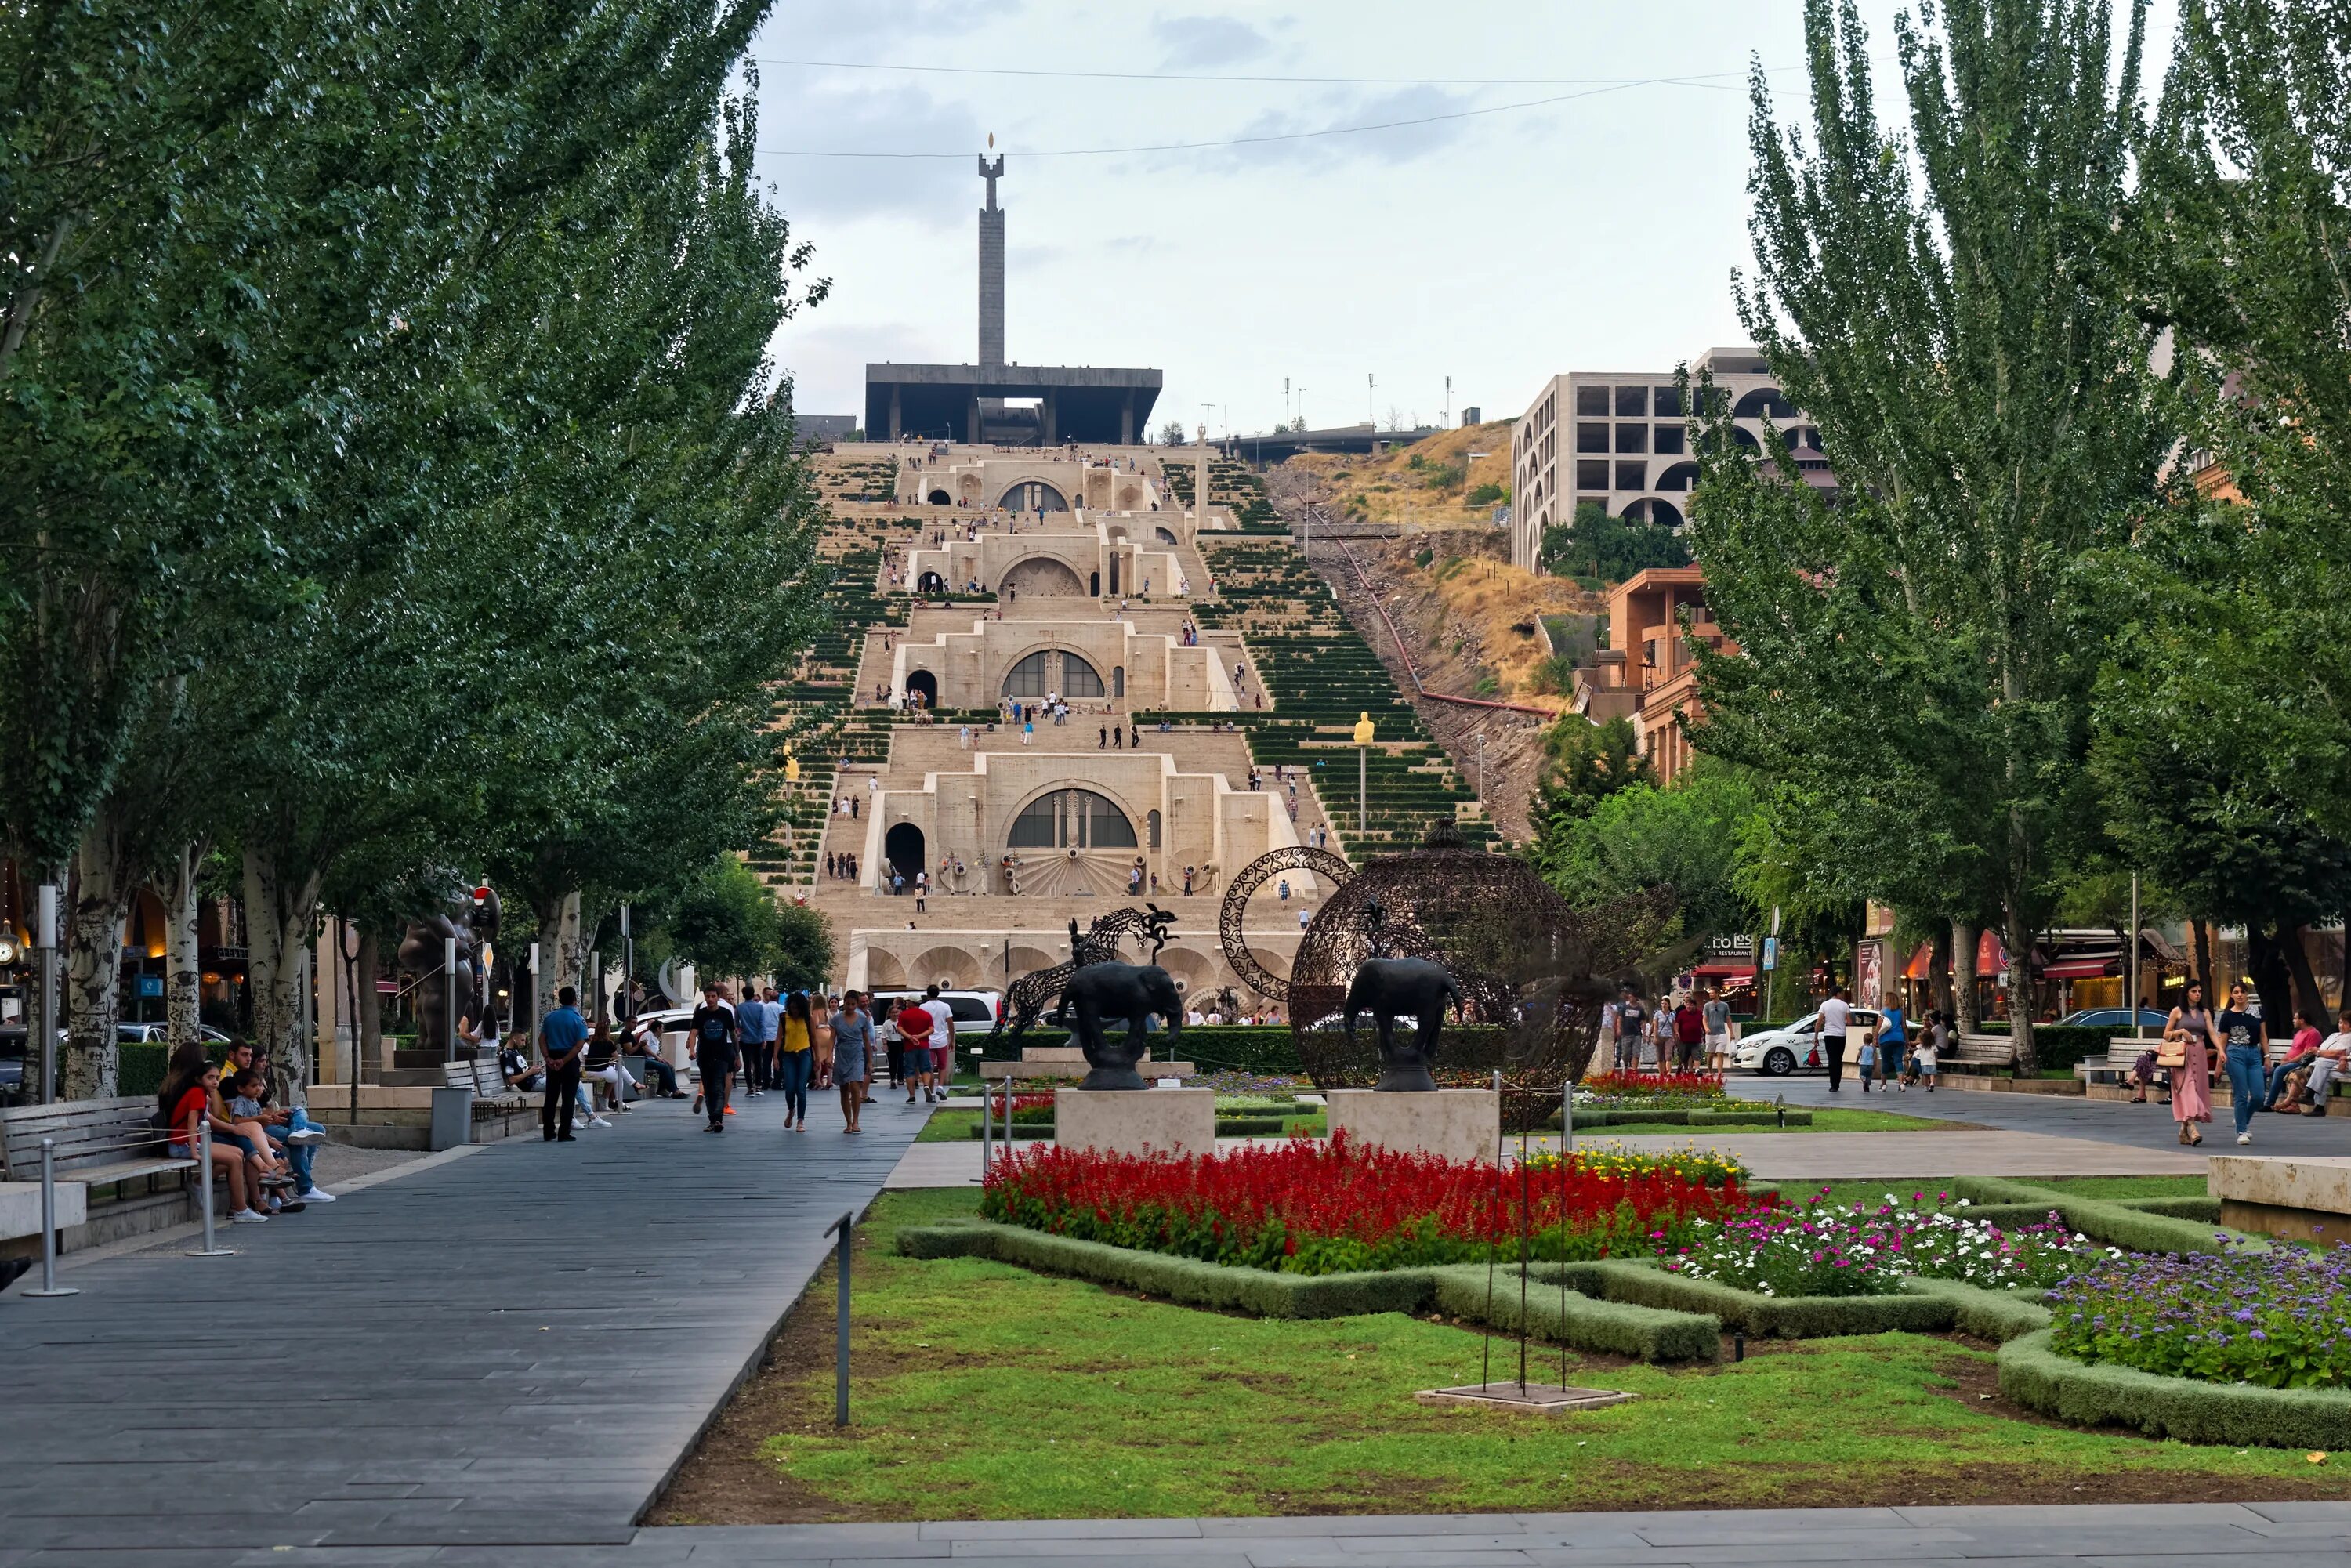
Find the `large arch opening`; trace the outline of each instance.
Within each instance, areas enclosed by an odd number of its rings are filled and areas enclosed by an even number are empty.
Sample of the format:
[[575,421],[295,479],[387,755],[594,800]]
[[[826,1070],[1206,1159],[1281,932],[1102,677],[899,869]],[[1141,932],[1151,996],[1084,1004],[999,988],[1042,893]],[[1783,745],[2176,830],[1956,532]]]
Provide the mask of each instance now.
[[938,506],[950,506],[954,504],[954,498],[946,487],[934,487],[926,497],[928,504]]
[[886,832],[883,845],[884,858],[911,885],[917,873],[925,867],[925,837],[921,829],[914,823],[903,821],[892,826]]
[[1661,490],[1673,491],[1687,491],[1694,486],[1699,473],[1699,465],[1693,461],[1674,464],[1656,477],[1655,487]]
[[1140,509],[1143,504],[1143,492],[1137,485],[1127,485],[1119,490],[1117,499],[1117,509],[1121,511],[1135,511]]
[[1164,527],[1155,527],[1155,532],[1157,541],[1171,546],[1177,546],[1180,542],[1176,534],[1171,530]]
[[1000,581],[999,593],[1009,592],[1022,597],[1082,597],[1086,595],[1076,570],[1058,559],[1041,556],[1025,559],[1008,569]]
[[939,692],[937,677],[927,670],[915,670],[909,673],[904,685],[907,696],[917,700],[921,707],[933,710],[937,706]]
[[1645,497],[1627,506],[1622,515],[1628,517],[1668,528],[1679,528],[1684,520],[1681,512],[1670,503],[1656,497]]
[[902,988],[907,983],[904,967],[897,956],[889,952],[868,950],[866,982],[868,988],[875,989]]
[[1008,487],[999,498],[998,505],[1007,510],[1032,512],[1053,512],[1070,510],[1067,499],[1056,486],[1042,480],[1032,479],[1017,482]]
[[947,592],[946,581],[942,574],[935,570],[926,570],[919,576],[917,584],[918,591],[925,595],[937,594],[942,595]]
[[938,985],[944,989],[970,989],[981,984],[980,965],[967,949],[940,946],[927,950],[908,964],[910,985]]
[[1001,695],[1016,699],[1041,698],[1055,692],[1065,697],[1102,697],[1107,693],[1098,670],[1081,655],[1064,651],[1039,650],[1018,661],[1007,673]]
[[1733,409],[1733,418],[1769,418],[1778,421],[1794,418],[1795,410],[1777,387],[1758,387],[1740,398]]
[[1070,788],[1049,791],[1029,803],[1013,819],[1007,843],[1012,849],[1133,849],[1140,846],[1135,828],[1121,809],[1107,797],[1089,789]]

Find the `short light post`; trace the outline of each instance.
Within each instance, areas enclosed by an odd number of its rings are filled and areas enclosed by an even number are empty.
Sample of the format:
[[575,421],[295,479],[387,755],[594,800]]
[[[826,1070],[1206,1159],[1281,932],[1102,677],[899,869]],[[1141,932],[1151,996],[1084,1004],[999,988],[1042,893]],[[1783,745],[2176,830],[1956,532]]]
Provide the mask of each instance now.
[[58,943],[57,922],[58,888],[46,883],[38,886],[35,941],[38,954],[38,1025],[41,1036],[37,1059],[41,1075],[36,1103],[46,1104],[54,1102],[57,1093],[56,959]]
[[1353,729],[1353,738],[1358,749],[1359,766],[1359,836],[1367,835],[1367,764],[1368,749],[1374,737],[1374,726],[1369,718],[1367,710],[1363,710]]

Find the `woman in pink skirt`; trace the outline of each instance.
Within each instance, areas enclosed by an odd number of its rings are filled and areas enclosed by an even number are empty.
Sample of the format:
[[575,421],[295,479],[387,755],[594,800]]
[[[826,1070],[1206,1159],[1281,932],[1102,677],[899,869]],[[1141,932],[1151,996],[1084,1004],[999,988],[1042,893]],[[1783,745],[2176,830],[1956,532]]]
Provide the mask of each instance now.
[[2202,985],[2191,982],[2182,1005],[2173,1009],[2166,1023],[2163,1040],[2184,1051],[2184,1064],[2168,1069],[2171,1086],[2171,1103],[2180,1144],[2199,1145],[2203,1140],[2198,1124],[2212,1120],[2209,1088],[2211,1059],[2212,1020],[2204,1002]]

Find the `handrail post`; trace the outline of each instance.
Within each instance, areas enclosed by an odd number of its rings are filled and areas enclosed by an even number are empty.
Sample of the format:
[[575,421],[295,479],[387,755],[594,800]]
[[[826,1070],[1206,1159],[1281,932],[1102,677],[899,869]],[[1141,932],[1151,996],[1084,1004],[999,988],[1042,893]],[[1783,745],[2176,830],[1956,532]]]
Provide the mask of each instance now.
[[19,1291],[22,1296],[37,1298],[58,1298],[79,1293],[78,1287],[58,1287],[56,1282],[57,1228],[55,1203],[54,1158],[55,1139],[44,1136],[41,1141],[42,1278],[40,1289]]
[[981,1084],[983,1124],[982,1172],[984,1182],[990,1172],[992,1162],[992,1146],[994,1122],[993,1101],[987,1080],[982,1076]]
[[827,1234],[838,1233],[838,1311],[836,1360],[836,1427],[849,1425],[851,1330],[851,1237],[855,1217],[853,1211],[846,1213],[827,1228]]
[[233,1256],[235,1250],[216,1246],[214,1232],[214,1216],[212,1197],[213,1169],[213,1135],[208,1113],[199,1116],[198,1155],[198,1176],[204,1244],[200,1249],[185,1249],[185,1255],[199,1257]]

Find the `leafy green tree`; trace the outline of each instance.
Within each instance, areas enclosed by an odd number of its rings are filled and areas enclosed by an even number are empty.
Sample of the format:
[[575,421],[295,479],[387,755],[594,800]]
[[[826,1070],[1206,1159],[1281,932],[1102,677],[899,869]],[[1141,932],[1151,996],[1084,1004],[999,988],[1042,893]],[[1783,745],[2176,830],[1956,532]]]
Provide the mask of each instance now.
[[1680,537],[1670,528],[1639,519],[1610,516],[1601,504],[1587,502],[1577,505],[1571,526],[1546,529],[1541,555],[1554,575],[1593,577],[1610,583],[1621,582],[1651,567],[1679,567],[1690,564],[1690,553]]
[[822,986],[834,972],[835,945],[830,920],[821,913],[808,905],[786,903],[778,907],[778,952],[776,967],[779,986],[789,989],[811,989]]
[[1547,824],[1588,817],[1604,799],[1624,789],[1656,783],[1655,770],[1640,749],[1632,719],[1621,716],[1599,724],[1572,712],[1556,720],[1544,736],[1545,758],[1536,794],[1537,859],[1541,860],[1542,833]]
[[[2170,434],[2158,411],[2150,327],[2128,280],[2143,2],[2116,12],[2101,0],[1956,0],[1895,21],[1908,133],[1879,124],[1865,34],[1851,0],[1807,0],[1805,28],[1813,134],[1781,128],[1760,71],[1751,92],[1756,277],[1740,284],[1740,314],[1791,401],[1821,430],[1842,488],[1833,499],[1804,484],[1776,432],[1760,455],[1743,451],[1712,388],[1698,388],[1700,478],[1689,532],[1708,575],[1709,606],[1742,653],[1699,658],[1708,713],[1699,744],[1796,787],[1818,803],[1831,859],[1858,892],[1925,907],[1998,909],[2011,958],[2011,995],[2029,995],[2031,937],[2044,923],[2053,869],[2096,830],[2087,768],[2090,689],[2104,652],[2082,564],[2092,552],[2122,543],[2147,511]],[[2028,1019],[2014,1030],[2021,1068],[2037,1063]]]
[[1736,888],[1736,859],[1741,831],[1757,808],[1752,784],[1739,768],[1699,758],[1667,789],[1644,781],[1610,792],[1584,816],[1555,818],[1538,842],[1545,876],[1577,907],[1596,907],[1652,887],[1671,886],[1680,907],[1680,936],[1699,937],[1754,929],[1754,911]]
[[774,973],[784,952],[783,922],[774,893],[737,857],[730,853],[721,856],[681,894],[664,923],[676,955],[708,975],[768,976]]

